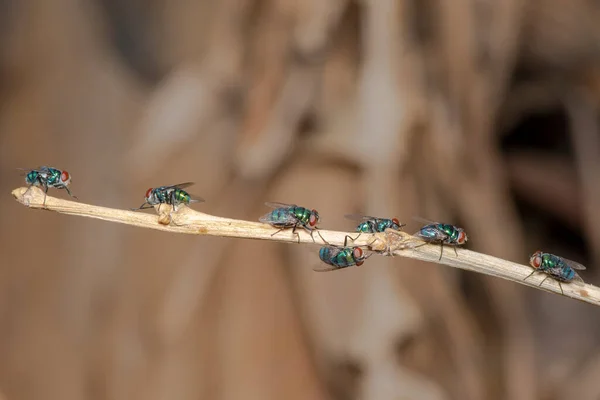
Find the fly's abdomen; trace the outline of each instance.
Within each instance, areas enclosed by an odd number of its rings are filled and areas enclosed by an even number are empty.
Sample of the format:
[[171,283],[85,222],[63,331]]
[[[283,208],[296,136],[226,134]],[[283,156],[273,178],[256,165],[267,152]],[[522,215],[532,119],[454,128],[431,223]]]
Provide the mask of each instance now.
[[575,275],[575,271],[570,267],[566,265],[563,265],[561,269],[561,277],[560,275],[561,280],[562,280],[566,282],[573,280],[573,279]]
[[319,258],[324,262],[330,265],[334,265],[331,258],[331,249],[328,247],[322,247],[319,251]]
[[373,227],[370,222],[371,221],[367,221],[360,223],[357,227],[356,231],[358,232],[369,233],[373,233]]
[[419,232],[419,235],[424,238],[433,240],[437,239],[438,233],[438,229],[433,225],[423,227]]
[[182,203],[188,204],[190,200],[190,197],[188,193],[183,190],[179,189],[176,189],[174,195],[176,201]]
[[39,173],[36,171],[30,171],[26,176],[26,183],[31,184],[36,184],[39,176]]
[[289,225],[289,218],[290,212],[288,209],[284,208],[276,208],[278,209],[274,209],[271,213],[271,219],[273,224],[278,225]]

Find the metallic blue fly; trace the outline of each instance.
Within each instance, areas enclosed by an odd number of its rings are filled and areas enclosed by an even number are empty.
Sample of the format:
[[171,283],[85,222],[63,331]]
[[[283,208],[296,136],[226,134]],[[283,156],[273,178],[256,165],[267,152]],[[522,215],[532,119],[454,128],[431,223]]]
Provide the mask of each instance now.
[[[319,253],[319,257],[326,265],[322,264],[312,269],[317,272],[324,272],[342,269],[353,266],[361,266],[367,258],[369,258],[373,253],[366,255],[360,246],[348,246],[347,242],[349,238],[353,241],[357,239],[346,235],[344,242],[344,246],[338,246],[329,244],[320,248]],[[327,243],[322,237],[323,242]]]
[[443,253],[443,246],[448,245],[453,246],[456,256],[458,256],[456,249],[456,247],[465,244],[468,239],[467,235],[463,229],[453,225],[430,221],[416,216],[415,219],[427,224],[420,229],[414,236],[416,236],[427,243],[414,247],[420,247],[426,244],[441,244],[441,251],[439,260],[441,260]]
[[71,175],[65,170],[60,170],[56,168],[46,166],[42,166],[37,169],[33,169],[29,170],[20,168],[17,169],[25,172],[25,181],[29,186],[25,193],[27,193],[32,186],[36,186],[44,189],[44,199],[43,204],[45,208],[46,197],[48,190],[51,187],[58,189],[65,189],[70,197],[77,199],[77,197],[72,194],[68,186],[71,184]]

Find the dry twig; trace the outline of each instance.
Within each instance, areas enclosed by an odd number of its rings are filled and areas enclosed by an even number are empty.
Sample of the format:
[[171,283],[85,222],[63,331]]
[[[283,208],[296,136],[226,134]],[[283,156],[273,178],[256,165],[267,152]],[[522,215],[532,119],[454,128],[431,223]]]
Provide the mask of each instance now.
[[[311,238],[310,234],[298,229],[299,238],[289,230],[273,235],[276,229],[263,223],[218,217],[196,211],[183,206],[169,216],[170,206],[163,205],[160,216],[146,213],[101,207],[47,196],[45,209],[64,214],[87,217],[168,232],[226,237],[269,240],[281,242],[313,244],[324,245],[323,237],[331,245],[343,245],[346,235],[356,238],[357,232],[346,232],[321,230]],[[541,273],[524,280],[532,271],[529,266],[520,264],[464,249],[458,249],[458,258],[450,248],[445,250],[442,258],[439,262],[440,247],[436,245],[427,245],[416,248],[409,245],[419,240],[411,235],[403,232],[390,232],[385,233],[371,234],[362,234],[352,243],[358,246],[368,246],[374,251],[384,251],[389,247],[395,256],[399,256],[436,263],[493,276],[557,294],[561,294],[558,283],[549,278],[542,287],[537,286],[545,276]],[[563,284],[564,295],[594,305],[600,305],[600,288],[589,284]],[[35,186],[27,192],[27,188],[21,187],[13,190],[12,194],[17,201],[31,208],[43,209],[44,192]]]

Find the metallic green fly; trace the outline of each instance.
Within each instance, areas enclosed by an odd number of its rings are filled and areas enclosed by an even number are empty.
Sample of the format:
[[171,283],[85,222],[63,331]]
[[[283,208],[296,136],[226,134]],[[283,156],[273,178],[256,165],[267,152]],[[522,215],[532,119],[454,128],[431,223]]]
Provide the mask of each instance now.
[[206,201],[203,198],[191,195],[183,189],[195,184],[192,182],[188,182],[167,186],[162,186],[155,188],[150,188],[147,190],[144,198],[145,202],[138,208],[132,209],[133,211],[151,208],[159,204],[159,212],[162,204],[167,204],[172,206],[173,211],[176,211],[176,207],[182,204],[188,205],[192,203],[198,203]]
[[574,281],[584,283],[583,279],[574,270],[585,270],[586,267],[574,261],[563,258],[546,252],[537,251],[530,256],[530,264],[535,270],[523,280],[525,280],[537,272],[541,272],[547,275],[540,283],[540,287],[547,278],[551,277],[557,281],[561,290],[561,293],[564,295],[561,282],[572,282]]
[[356,232],[369,233],[374,233],[383,232],[387,229],[401,230],[402,227],[406,226],[406,224],[401,224],[397,218],[390,219],[368,216],[360,214],[348,214],[344,216],[347,219],[356,221],[360,221],[356,228]]
[[33,186],[36,186],[44,189],[44,198],[43,205],[45,205],[47,193],[49,188],[64,189],[66,190],[70,197],[77,199],[77,197],[72,194],[68,186],[71,184],[71,175],[65,170],[61,170],[51,167],[43,166],[36,169],[29,170],[18,168],[19,170],[26,171],[25,176],[25,181],[29,186],[26,192]]
[[314,243],[313,234],[320,220],[320,216],[316,210],[307,208],[292,204],[288,204],[276,202],[266,202],[265,205],[275,209],[259,218],[259,221],[273,226],[279,229],[270,236],[272,236],[286,229],[292,228],[292,233],[296,235],[298,239],[298,243],[300,243],[300,237],[296,230],[298,228],[302,228],[309,232]]

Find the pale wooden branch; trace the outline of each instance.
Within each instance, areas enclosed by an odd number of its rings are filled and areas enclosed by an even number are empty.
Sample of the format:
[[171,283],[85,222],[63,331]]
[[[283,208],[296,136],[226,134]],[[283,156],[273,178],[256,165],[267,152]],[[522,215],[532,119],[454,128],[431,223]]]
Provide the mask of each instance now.
[[[524,280],[532,271],[531,267],[461,248],[457,249],[458,258],[451,247],[446,246],[440,259],[440,245],[426,245],[415,248],[414,245],[422,243],[419,239],[405,232],[397,232],[389,230],[385,233],[359,235],[355,232],[344,232],[319,229],[319,234],[310,235],[303,230],[298,229],[299,238],[288,229],[273,235],[278,230],[264,223],[218,217],[196,211],[184,206],[172,213],[170,206],[162,205],[161,215],[109,208],[47,196],[45,208],[43,206],[44,192],[36,187],[29,188],[21,187],[11,191],[16,200],[29,208],[44,209],[64,214],[87,217],[146,228],[175,233],[267,240],[282,242],[311,244],[324,245],[324,240],[333,245],[343,245],[346,235],[356,239],[353,244],[357,246],[366,246],[377,252],[384,252],[388,249],[392,251],[393,255],[441,264],[504,279],[556,294],[561,294],[558,282],[548,278],[542,287],[538,286],[545,275],[540,273]],[[595,305],[600,305],[600,288],[590,284],[562,283],[565,296]]]

